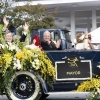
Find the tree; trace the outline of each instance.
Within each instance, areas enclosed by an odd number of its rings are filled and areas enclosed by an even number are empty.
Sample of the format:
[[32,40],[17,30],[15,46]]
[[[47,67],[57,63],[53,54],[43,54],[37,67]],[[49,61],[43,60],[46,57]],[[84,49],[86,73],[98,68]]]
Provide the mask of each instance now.
[[31,1],[28,1],[28,3],[22,6],[18,6],[18,5],[14,7],[9,6],[9,5],[6,7],[2,8],[1,12],[0,10],[0,15],[1,17],[5,15],[6,15],[9,20],[10,20],[11,24],[14,24],[14,26],[18,27],[24,24],[24,22],[29,22],[30,26],[30,31],[35,30],[37,30],[41,28],[56,28],[55,23],[54,25],[54,20],[53,18],[57,12],[57,8],[55,9],[54,10],[52,13],[48,14],[46,11],[48,10],[48,6],[44,6],[40,4],[35,5],[31,5]]

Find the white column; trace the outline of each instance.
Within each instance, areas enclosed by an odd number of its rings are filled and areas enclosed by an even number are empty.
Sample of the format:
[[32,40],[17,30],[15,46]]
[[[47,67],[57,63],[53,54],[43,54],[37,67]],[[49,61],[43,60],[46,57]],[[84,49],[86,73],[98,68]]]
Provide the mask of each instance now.
[[94,9],[92,9],[92,30],[95,30],[97,28],[96,17],[96,10]]
[[88,20],[87,22],[87,26],[88,32],[91,32],[91,24]]
[[70,15],[71,25],[71,36],[72,44],[74,44],[74,40],[76,36],[75,29],[75,11],[73,11],[75,10],[71,11]]
[[90,23],[87,23],[87,26],[88,32],[91,32],[91,27]]

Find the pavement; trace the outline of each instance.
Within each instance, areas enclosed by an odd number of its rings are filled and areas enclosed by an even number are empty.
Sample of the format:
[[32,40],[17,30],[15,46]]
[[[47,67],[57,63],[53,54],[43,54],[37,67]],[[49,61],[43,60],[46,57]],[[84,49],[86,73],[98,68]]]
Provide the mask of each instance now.
[[0,95],[0,100],[8,100],[8,99],[6,95]]
[[[5,95],[0,95],[0,100],[8,100],[7,96]],[[80,100],[80,99],[69,99],[71,100]],[[52,100],[58,100],[58,99],[49,99]],[[81,100],[85,100],[86,99],[82,99]],[[66,100],[69,100],[67,98]],[[62,99],[63,100],[65,100],[65,99]],[[61,100],[60,98],[59,100],[60,100]],[[99,98],[98,100],[100,100]]]

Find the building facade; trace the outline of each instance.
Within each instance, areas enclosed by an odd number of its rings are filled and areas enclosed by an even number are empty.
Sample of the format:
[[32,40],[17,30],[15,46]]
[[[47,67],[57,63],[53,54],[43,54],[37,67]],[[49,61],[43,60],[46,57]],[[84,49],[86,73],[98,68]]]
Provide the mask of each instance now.
[[[56,26],[62,28],[66,28],[72,31],[70,33],[72,42],[74,42],[75,37],[77,33],[84,32],[85,32],[86,28],[88,29],[88,32],[90,32],[100,26],[100,0],[60,0],[62,1],[54,0],[35,0],[31,3],[34,5],[38,4],[39,3],[43,5],[48,5],[49,9],[48,7],[47,13],[51,13],[54,9],[54,8],[58,7],[58,12],[54,18]],[[27,2],[26,1],[28,0],[19,0],[21,5],[22,5],[23,1]]]

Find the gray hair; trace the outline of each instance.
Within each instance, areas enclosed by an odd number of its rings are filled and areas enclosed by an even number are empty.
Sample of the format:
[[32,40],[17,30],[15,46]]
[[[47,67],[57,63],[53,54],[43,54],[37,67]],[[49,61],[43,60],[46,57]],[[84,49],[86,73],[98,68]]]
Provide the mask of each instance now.
[[12,34],[13,37],[12,31],[11,33],[8,29],[7,31],[6,29],[5,36],[10,33]]
[[45,31],[43,34],[43,36],[47,34],[51,35],[50,34],[50,32],[49,31]]

